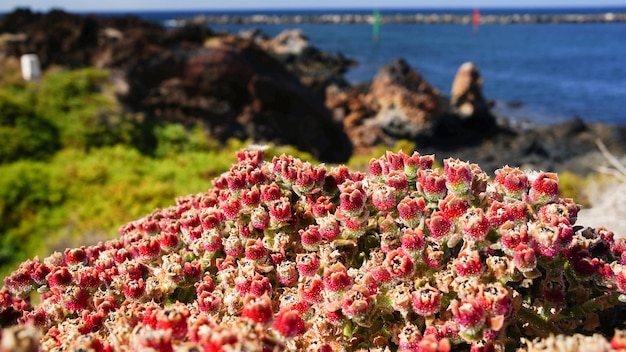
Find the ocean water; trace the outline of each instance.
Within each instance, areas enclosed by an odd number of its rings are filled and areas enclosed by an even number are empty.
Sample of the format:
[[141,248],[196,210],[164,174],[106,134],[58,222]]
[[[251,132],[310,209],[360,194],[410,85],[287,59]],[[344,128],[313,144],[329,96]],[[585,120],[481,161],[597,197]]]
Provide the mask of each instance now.
[[[449,94],[456,71],[461,64],[468,61],[474,62],[479,68],[484,81],[483,91],[485,96],[498,102],[499,111],[512,119],[543,123],[552,123],[575,117],[588,121],[611,122],[626,124],[626,23],[588,23],[584,24],[537,24],[481,25],[475,33],[471,25],[439,24],[381,24],[378,43],[373,43],[371,26],[364,24],[302,24],[297,27],[305,32],[315,46],[330,52],[339,52],[358,61],[359,65],[351,69],[345,76],[352,82],[372,80],[381,65],[390,63],[395,57],[402,57],[443,94]],[[235,33],[243,29],[258,28],[273,36],[294,25],[265,25],[261,26],[225,25],[211,28]],[[586,13],[599,10],[572,9],[563,13]],[[519,9],[517,13],[528,13]],[[515,103],[512,109],[508,103]]]
[[[339,52],[358,61],[359,65],[348,72],[346,76],[352,82],[372,79],[381,65],[391,62],[394,57],[402,57],[432,84],[445,94],[449,93],[456,70],[464,62],[471,61],[478,65],[483,78],[485,96],[496,101],[522,103],[522,109],[508,109],[507,113],[519,118],[543,122],[550,122],[576,116],[585,120],[626,123],[626,28],[626,24],[542,24],[520,25],[483,25],[474,34],[471,26],[455,25],[427,25],[396,24],[381,26],[378,44],[373,43],[371,29],[366,25],[301,25],[315,46],[333,52]],[[268,32],[283,30],[275,27],[262,29]]]
[[[381,24],[378,43],[373,42],[372,27],[366,24],[210,25],[211,30],[236,33],[242,30],[259,28],[269,35],[274,36],[286,29],[301,28],[314,46],[332,53],[340,53],[358,61],[358,65],[347,72],[346,77],[352,83],[371,80],[382,65],[390,63],[396,57],[403,58],[443,94],[448,95],[457,69],[463,62],[472,61],[478,66],[484,80],[483,91],[486,97],[497,102],[498,110],[513,119],[542,123],[552,123],[575,117],[588,121],[608,122],[626,124],[626,23],[538,24],[481,25],[476,33],[470,25],[444,24]],[[136,12],[139,16],[164,23],[175,18],[190,18],[200,14],[305,14],[354,13],[371,14],[371,10],[331,10],[285,11],[271,11],[223,12],[192,11],[178,12]],[[625,13],[625,8],[521,9],[482,10],[481,14],[546,14]],[[381,10],[382,15],[397,13],[436,13],[469,14],[472,10]]]

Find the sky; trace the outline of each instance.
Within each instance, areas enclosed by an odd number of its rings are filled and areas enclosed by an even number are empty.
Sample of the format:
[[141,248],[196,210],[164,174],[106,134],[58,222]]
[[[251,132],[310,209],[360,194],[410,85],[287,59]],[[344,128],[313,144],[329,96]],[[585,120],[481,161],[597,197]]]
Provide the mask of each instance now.
[[33,0],[29,1],[11,0],[0,0],[0,12],[11,11],[18,7],[28,7],[35,11],[46,11],[52,8],[63,9],[67,11],[71,11],[154,10],[234,10],[257,9],[318,9],[377,8],[381,9],[388,8],[490,8],[515,7],[519,8],[574,7],[626,6],[626,0],[426,0],[346,0],[342,1],[332,0],[312,0],[304,1],[282,0],[108,0],[104,1],[84,0]]

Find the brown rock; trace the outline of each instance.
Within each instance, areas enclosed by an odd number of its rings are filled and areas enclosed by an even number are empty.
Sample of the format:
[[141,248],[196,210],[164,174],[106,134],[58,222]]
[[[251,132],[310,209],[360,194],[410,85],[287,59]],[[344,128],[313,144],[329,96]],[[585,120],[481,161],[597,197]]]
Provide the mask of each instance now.
[[210,44],[200,48],[173,51],[168,54],[155,55],[134,70],[130,70],[129,78],[137,88],[133,91],[148,92],[137,103],[146,111],[162,120],[187,122],[201,121],[210,135],[222,141],[232,138],[249,139],[257,143],[273,142],[279,144],[289,144],[310,152],[319,159],[336,162],[346,160],[352,152],[351,145],[340,124],[333,121],[331,113],[324,105],[324,101],[318,97],[280,64],[251,41],[233,36],[213,37]]
[[327,106],[334,111],[335,115],[343,119],[344,128],[357,152],[365,151],[379,144],[391,145],[396,141],[400,139],[418,140],[431,134],[434,122],[440,114],[439,103],[439,92],[433,87],[402,59],[397,59],[393,62],[380,68],[370,87],[355,87],[342,94],[339,89],[327,90]]
[[287,54],[296,55],[300,55],[307,49],[311,47],[309,39],[301,29],[294,29],[292,30],[286,30],[277,35],[276,37],[265,42],[265,48],[274,54],[283,55]]
[[358,86],[348,90],[335,87],[328,88],[326,94],[327,107],[332,110],[336,118],[343,121],[344,129],[352,142],[356,153],[365,152],[379,144],[392,145],[401,138],[416,141],[429,139],[441,114],[440,109],[440,96],[438,90],[434,88],[421,76],[402,59],[397,59],[393,62],[380,68],[370,87]]
[[79,16],[59,10],[53,10],[45,14],[33,12],[28,9],[19,9],[11,13],[5,14],[0,18],[0,33],[7,33],[23,35],[26,40],[6,43],[0,50],[8,57],[17,57],[27,53],[34,53],[38,55],[44,69],[51,65],[59,65],[74,68],[83,67],[93,64],[97,52],[108,51],[108,46],[118,42],[120,33],[125,37],[132,37],[140,31],[143,37],[155,41],[166,33],[164,29],[156,23],[148,22],[132,16],[108,17],[97,17],[93,15]]
[[[357,152],[370,149],[378,144],[393,145],[401,139],[411,140],[420,148],[427,148],[452,150],[479,144],[483,141],[501,132],[493,115],[491,115],[479,91],[471,94],[477,107],[472,106],[472,113],[466,116],[461,116],[448,109],[449,101],[444,97],[402,59],[396,59],[393,63],[382,67],[369,87],[355,87],[349,91],[337,89],[327,91],[327,106],[334,111],[336,117],[343,118],[344,129],[350,138]],[[469,75],[466,86],[472,88],[481,80]],[[456,83],[457,89],[462,80]],[[479,71],[472,69],[475,74]]]
[[482,88],[483,80],[479,73],[477,66],[470,62],[466,62],[460,66],[454,79],[451,92],[451,104],[452,112],[462,117],[469,117],[478,114],[483,114],[488,110],[487,103],[482,94]]
[[424,134],[429,134],[434,120],[440,115],[439,101],[440,97],[438,90],[434,88],[420,75],[402,59],[396,59],[392,64],[381,67],[373,81],[369,93],[366,98],[371,107],[378,112],[369,123],[373,126],[379,126],[385,133],[397,138],[417,139]]
[[356,89],[343,90],[336,86],[332,86],[327,89],[326,105],[333,113],[336,120],[343,122],[344,130],[348,136],[353,146],[353,152],[356,154],[365,154],[370,153],[372,148],[380,144],[391,145],[395,141],[384,133],[382,129],[369,123],[376,113],[366,102],[366,94]]
[[[210,136],[220,141],[225,141],[230,138],[249,139],[256,143],[270,142],[293,145],[312,154],[321,161],[344,162],[351,155],[352,147],[340,123],[335,122],[322,97],[303,84],[299,76],[282,62],[262,49],[252,40],[230,35],[216,35],[202,26],[194,25],[168,30],[157,24],[134,17],[103,17],[75,15],[56,10],[45,14],[34,13],[29,10],[19,10],[0,17],[0,33],[6,32],[14,36],[24,32],[26,39],[21,41],[7,41],[6,45],[0,47],[0,57],[18,57],[24,53],[38,53],[44,67],[58,65],[75,68],[95,65],[112,70],[118,94],[129,111],[142,113],[149,123],[175,122],[188,126],[201,125]],[[280,40],[287,48],[292,47],[292,40],[304,39],[296,33]],[[318,52],[299,42],[295,46],[314,54]],[[341,70],[346,67],[338,65],[336,69]],[[315,56],[311,62],[320,62]]]
[[298,30],[285,30],[273,38],[269,38],[261,32],[251,31],[240,33],[243,38],[249,38],[264,49],[273,57],[282,63],[286,69],[298,77],[303,84],[312,89],[323,99],[327,88],[332,85],[343,87],[349,87],[348,83],[343,76],[347,69],[355,64],[355,61],[346,58],[340,53],[333,54],[319,50],[310,43],[309,39],[302,31]]

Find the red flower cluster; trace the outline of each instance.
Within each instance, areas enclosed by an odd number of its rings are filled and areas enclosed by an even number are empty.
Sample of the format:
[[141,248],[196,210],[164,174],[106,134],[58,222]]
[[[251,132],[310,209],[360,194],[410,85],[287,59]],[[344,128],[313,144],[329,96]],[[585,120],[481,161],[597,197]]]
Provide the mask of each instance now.
[[[314,351],[353,350],[446,351],[456,347],[476,351],[516,349],[522,337],[541,337],[550,333],[570,334],[597,330],[600,315],[622,312],[626,288],[626,243],[604,229],[574,227],[578,207],[571,199],[558,199],[558,178],[555,174],[526,172],[508,166],[496,171],[493,181],[476,165],[453,159],[445,159],[443,170],[433,169],[434,157],[391,152],[370,162],[370,175],[350,171],[344,166],[316,166],[285,155],[265,161],[261,148],[238,152],[238,163],[213,181],[213,187],[206,192],[177,199],[176,204],[121,227],[119,239],[27,261],[5,279],[0,294],[0,323],[35,332],[19,335],[45,350],[84,350],[105,351],[128,350],[301,350]],[[41,302],[31,306],[29,296],[37,290]],[[617,334],[612,344],[623,349],[623,335]]]

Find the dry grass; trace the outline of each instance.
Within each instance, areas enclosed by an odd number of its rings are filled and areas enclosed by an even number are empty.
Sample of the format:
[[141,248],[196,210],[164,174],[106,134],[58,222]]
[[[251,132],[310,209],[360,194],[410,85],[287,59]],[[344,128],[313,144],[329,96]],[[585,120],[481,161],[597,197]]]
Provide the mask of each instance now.
[[587,196],[591,204],[590,208],[581,210],[579,214],[577,223],[584,226],[599,227],[603,227],[615,233],[616,237],[626,237],[626,169],[625,165],[626,155],[620,160],[609,152],[601,141],[598,141],[598,147],[610,164],[608,167],[602,166],[598,168],[598,171],[613,176],[610,181],[591,183],[586,190]]

